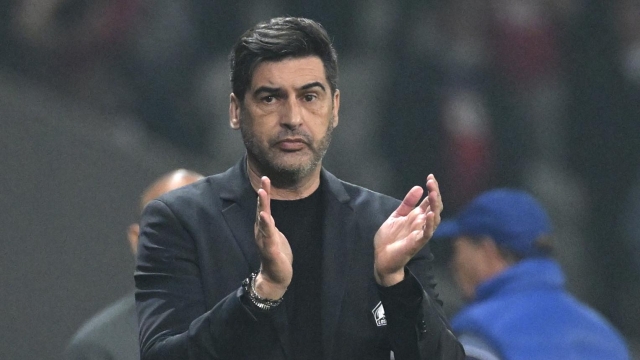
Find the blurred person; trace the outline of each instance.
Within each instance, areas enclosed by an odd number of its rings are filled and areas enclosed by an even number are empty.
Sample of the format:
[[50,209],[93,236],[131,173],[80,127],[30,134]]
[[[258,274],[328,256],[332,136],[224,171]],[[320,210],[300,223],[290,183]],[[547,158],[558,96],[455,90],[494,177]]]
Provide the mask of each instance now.
[[546,211],[531,195],[523,191],[508,189],[497,189],[482,193],[468,204],[455,219],[443,221],[434,234],[434,239],[451,239],[453,248],[451,263],[455,279],[463,294],[470,302],[455,315],[451,322],[454,331],[465,348],[468,359],[630,359],[623,337],[602,316],[567,292],[564,287],[565,279],[559,264],[551,256],[551,225]]
[[340,92],[337,88],[337,55],[323,26],[305,18],[275,18],[247,30],[235,44],[230,56],[232,90],[229,110],[230,126],[240,131],[247,153],[230,170],[151,201],[143,212],[135,277],[142,359],[389,359],[392,352],[396,359],[461,359],[465,354],[450,330],[436,294],[430,268],[431,252],[426,245],[439,222],[442,205],[437,180],[430,174],[426,180],[427,196],[422,199],[424,189],[415,185],[401,201],[339,180],[321,166],[339,116]]
[[[95,360],[99,359],[110,360],[134,360],[139,359],[138,325],[135,310],[135,301],[134,294],[130,293],[107,307],[88,320],[77,332],[72,338],[66,349],[65,358],[69,360]],[[141,197],[140,206],[142,210],[147,203],[161,195],[178,188],[194,182],[203,178],[200,174],[189,170],[179,169],[166,174],[158,179],[145,189]],[[129,226],[127,234],[132,253],[135,255],[137,252],[139,225],[135,223]]]

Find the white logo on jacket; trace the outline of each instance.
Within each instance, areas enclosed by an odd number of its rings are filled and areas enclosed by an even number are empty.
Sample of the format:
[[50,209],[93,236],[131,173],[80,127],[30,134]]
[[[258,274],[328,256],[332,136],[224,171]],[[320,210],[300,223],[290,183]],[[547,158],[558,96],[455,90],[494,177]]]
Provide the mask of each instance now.
[[387,325],[387,323],[384,309],[381,302],[379,302],[374,308],[372,311],[375,320],[378,327]]

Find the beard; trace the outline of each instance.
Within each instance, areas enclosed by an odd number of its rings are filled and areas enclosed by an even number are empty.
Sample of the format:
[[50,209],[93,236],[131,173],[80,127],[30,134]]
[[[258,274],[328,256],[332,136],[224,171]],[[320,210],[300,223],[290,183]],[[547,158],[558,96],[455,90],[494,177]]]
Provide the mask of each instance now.
[[[240,128],[243,141],[249,158],[253,160],[261,175],[268,176],[274,187],[283,188],[296,188],[299,181],[309,175],[321,164],[322,160],[328,149],[332,138],[333,127],[333,117],[331,117],[325,134],[316,144],[310,134],[300,129],[283,129],[275,136],[267,141],[266,147],[256,139],[255,135],[246,123],[247,119],[240,122]],[[304,154],[304,158],[295,163],[287,163],[282,154],[275,147],[279,141],[288,137],[293,137],[302,138],[310,154],[308,155]]]

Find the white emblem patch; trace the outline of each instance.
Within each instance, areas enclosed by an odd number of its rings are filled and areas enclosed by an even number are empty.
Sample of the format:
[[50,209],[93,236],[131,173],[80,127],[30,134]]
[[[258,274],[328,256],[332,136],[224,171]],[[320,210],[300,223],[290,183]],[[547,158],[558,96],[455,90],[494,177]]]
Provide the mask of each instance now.
[[372,311],[375,320],[378,327],[387,325],[387,323],[384,309],[381,302],[379,302],[374,308]]

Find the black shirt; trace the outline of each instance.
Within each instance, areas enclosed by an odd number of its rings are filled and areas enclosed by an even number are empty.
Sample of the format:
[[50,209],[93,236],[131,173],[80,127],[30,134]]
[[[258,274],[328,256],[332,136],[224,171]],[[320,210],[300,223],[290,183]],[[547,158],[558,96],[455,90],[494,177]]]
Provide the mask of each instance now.
[[295,359],[315,360],[323,358],[322,344],[321,299],[322,273],[322,227],[324,218],[321,186],[313,194],[303,199],[286,201],[282,200],[271,200],[271,210],[276,226],[286,237],[291,247],[293,256],[293,276],[283,300],[287,311],[292,350]]

